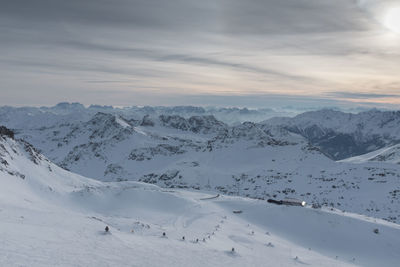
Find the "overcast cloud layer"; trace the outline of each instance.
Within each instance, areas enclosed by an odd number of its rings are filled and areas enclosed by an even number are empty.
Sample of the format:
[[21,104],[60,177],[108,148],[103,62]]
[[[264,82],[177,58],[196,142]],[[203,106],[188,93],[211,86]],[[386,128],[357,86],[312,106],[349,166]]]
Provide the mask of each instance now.
[[399,1],[347,0],[205,0],[201,1],[183,0],[115,0],[111,1],[101,0],[0,0],[0,83],[1,105],[49,105],[62,101],[77,101],[87,104],[91,103],[121,105],[171,105],[194,104],[199,105],[260,106],[294,104],[311,105],[316,102],[320,105],[346,105],[350,103],[397,107],[400,102],[400,36],[384,27],[385,14]]

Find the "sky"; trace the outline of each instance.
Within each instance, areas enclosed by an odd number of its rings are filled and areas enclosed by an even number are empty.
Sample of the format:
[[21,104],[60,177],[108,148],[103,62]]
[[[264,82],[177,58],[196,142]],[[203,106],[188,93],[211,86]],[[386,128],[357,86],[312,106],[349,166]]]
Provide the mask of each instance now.
[[0,0],[0,105],[50,105],[64,101],[121,106],[142,105],[202,105],[263,107],[288,105],[299,106],[362,106],[400,109],[400,1],[366,0],[167,0]]

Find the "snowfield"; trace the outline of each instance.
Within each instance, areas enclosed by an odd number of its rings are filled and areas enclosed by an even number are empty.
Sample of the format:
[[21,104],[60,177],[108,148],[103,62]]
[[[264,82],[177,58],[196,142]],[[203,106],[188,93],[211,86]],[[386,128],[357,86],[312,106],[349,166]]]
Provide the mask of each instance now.
[[[114,182],[102,182],[80,176],[60,168],[48,160],[27,143],[0,135],[0,266],[298,266],[398,266],[400,259],[400,226],[389,222],[337,210],[304,208],[273,205],[261,200],[222,195],[216,197],[216,193],[172,188],[167,189],[152,185],[132,181]],[[105,225],[110,227],[109,234],[104,231]],[[236,214],[232,211],[242,211]]]

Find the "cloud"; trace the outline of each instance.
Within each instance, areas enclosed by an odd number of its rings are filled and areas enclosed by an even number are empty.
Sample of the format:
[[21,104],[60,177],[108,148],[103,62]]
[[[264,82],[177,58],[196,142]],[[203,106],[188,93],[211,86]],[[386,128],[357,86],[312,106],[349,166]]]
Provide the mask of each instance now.
[[[288,102],[291,94],[312,99],[330,99],[334,101],[349,98],[362,100],[394,97],[393,88],[385,85],[399,83],[400,53],[398,38],[386,39],[386,30],[379,24],[378,15],[383,4],[390,4],[394,1],[354,0],[319,1],[315,0],[205,0],[201,1],[187,0],[84,0],[38,0],[34,1],[6,0],[0,11],[0,68],[5,71],[0,72],[2,103],[22,95],[27,104],[34,104],[37,89],[46,97],[59,100],[51,93],[58,87],[69,91],[68,97],[92,97],[93,92],[129,92],[141,97],[143,104],[150,103],[154,97],[159,102],[185,101],[196,94],[198,103],[214,101],[209,96],[222,95],[214,100],[225,104],[224,95],[234,103],[238,95],[279,95]],[[126,95],[120,93],[112,97],[115,105],[125,101]],[[249,105],[253,102],[262,103],[256,97],[250,97],[246,101]],[[303,102],[303,98],[296,97],[297,101]]]
[[6,0],[8,3],[3,5],[0,11],[1,16],[22,21],[28,21],[39,24],[41,23],[46,24],[50,23],[62,26],[64,24],[83,25],[115,27],[145,28],[170,29],[184,29],[188,27],[206,25],[213,13],[213,9],[208,8],[207,2],[212,3],[212,1],[205,1],[199,6],[196,1],[172,0],[168,1],[160,0],[116,0],[111,2],[106,0],[84,0],[86,1],[74,0],[65,1],[59,0],[37,0],[33,1],[15,0]]
[[236,69],[240,71],[246,71],[275,76],[288,79],[299,80],[304,80],[308,79],[305,77],[290,75],[286,73],[266,68],[258,67],[253,65],[216,59],[215,55],[203,56],[199,56],[184,54],[169,54],[165,51],[153,49],[145,49],[131,48],[118,46],[80,42],[74,41],[76,42],[69,42],[68,44],[84,49],[92,50],[94,49],[103,52],[121,53],[127,56],[144,58],[155,61],[166,62],[178,62],[190,64],[197,64],[207,66],[215,66]]
[[369,93],[364,93],[346,92],[330,92],[325,95],[330,96],[337,98],[357,99],[371,99],[390,98],[400,98],[400,94],[389,94]]
[[[191,65],[213,66],[233,69],[243,72],[251,72],[282,79],[300,81],[312,80],[311,78],[294,75],[263,67],[259,67],[254,65],[226,60],[216,59],[215,56],[199,56],[180,54],[170,54],[166,51],[150,49],[133,48],[78,41],[68,41],[63,44],[80,50],[91,51],[96,51],[101,54],[108,53],[112,55],[121,55],[127,58],[138,59],[138,58],[152,61],[163,62],[174,62],[183,63]],[[55,71],[59,70],[64,71],[78,71],[101,72],[113,74],[140,74],[136,71],[129,71],[122,66],[115,66],[111,67],[106,65],[100,66],[96,66],[92,64],[68,63],[60,61],[44,62],[43,60],[39,62],[29,59],[4,59],[3,62],[12,65],[22,67],[32,67],[39,71],[45,69],[48,71]],[[149,73],[139,73],[147,77],[156,76]]]

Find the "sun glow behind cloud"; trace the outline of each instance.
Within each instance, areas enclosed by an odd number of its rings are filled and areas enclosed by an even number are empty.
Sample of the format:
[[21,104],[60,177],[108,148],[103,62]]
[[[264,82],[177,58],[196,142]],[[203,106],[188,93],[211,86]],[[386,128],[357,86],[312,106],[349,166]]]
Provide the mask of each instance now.
[[398,34],[400,34],[400,7],[389,8],[384,18],[384,25],[390,30]]

